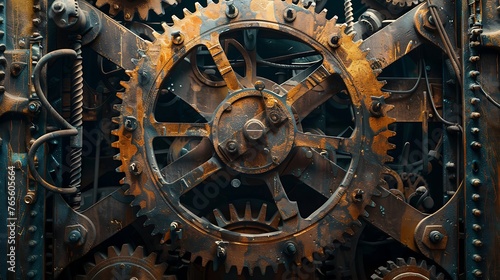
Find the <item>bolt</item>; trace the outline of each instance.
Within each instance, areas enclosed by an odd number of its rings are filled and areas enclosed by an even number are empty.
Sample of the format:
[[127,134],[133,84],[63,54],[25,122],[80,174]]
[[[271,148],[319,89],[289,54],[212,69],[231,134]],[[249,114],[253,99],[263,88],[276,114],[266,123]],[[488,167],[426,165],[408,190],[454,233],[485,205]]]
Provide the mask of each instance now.
[[446,169],[450,171],[452,171],[456,169],[455,163],[451,162],[447,162],[446,165]]
[[482,115],[478,112],[472,112],[470,115],[471,118],[474,119],[479,119],[481,116]]
[[480,72],[475,70],[473,70],[469,72],[469,76],[472,78],[474,78],[480,75]]
[[128,20],[130,20],[132,17],[130,13],[126,13],[125,15],[125,19]]
[[481,148],[482,146],[482,144],[476,141],[472,141],[470,145],[472,149],[477,150]]
[[292,242],[287,242],[285,245],[285,253],[290,256],[292,256],[296,254],[297,250],[296,245]]
[[472,105],[477,105],[480,101],[480,99],[478,98],[472,98],[471,97],[470,102]]
[[33,247],[37,245],[37,241],[35,240],[29,240],[28,245],[31,247]]
[[480,59],[480,57],[478,56],[471,56],[469,59],[469,61],[474,63],[475,62],[479,61]]
[[65,8],[65,4],[64,3],[60,1],[57,1],[52,4],[52,11],[57,14],[64,12]]
[[28,106],[28,110],[33,113],[39,113],[41,107],[41,103],[38,101],[32,101],[30,102],[29,102]]
[[171,222],[170,227],[170,231],[177,231],[181,228],[180,227],[179,223],[174,221],[175,222]]
[[35,226],[30,226],[28,229],[29,232],[34,233],[37,229],[37,227]]
[[32,21],[33,25],[37,26],[41,23],[41,19],[39,18],[36,18],[32,19]]
[[478,269],[474,269],[472,273],[473,273],[474,276],[478,277],[482,277],[482,271]]
[[226,150],[227,148],[228,152],[232,153],[236,153],[238,150],[238,143],[236,141],[232,140],[228,141],[226,145]]
[[352,194],[352,197],[354,202],[359,203],[363,201],[363,196],[365,192],[363,190],[359,189],[355,189]]
[[126,130],[131,132],[137,129],[137,122],[136,118],[131,116],[126,116],[124,120],[124,127]]
[[68,239],[70,243],[75,243],[79,242],[82,236],[80,231],[75,229],[70,232],[68,236]]
[[482,183],[480,179],[475,178],[471,180],[471,185],[475,187],[477,187],[481,186]]
[[114,4],[113,7],[113,9],[118,10],[120,9],[120,6],[118,4]]
[[377,101],[373,102],[372,102],[371,106],[370,111],[373,116],[378,117],[382,116],[382,103]]
[[474,128],[471,128],[471,133],[476,134],[478,134],[480,131],[480,129],[476,127],[472,127]]
[[226,10],[226,15],[227,17],[232,19],[236,17],[238,14],[238,10],[234,5],[234,1],[232,0],[226,0],[227,7]]
[[30,216],[33,217],[37,216],[38,212],[34,210],[30,212]]
[[482,87],[478,84],[472,83],[474,84],[470,84],[469,89],[473,91],[480,90],[481,88]]
[[[475,201],[479,201],[480,199],[480,195],[478,194],[473,194],[472,196],[472,200]],[[475,210],[477,210],[476,208]],[[479,212],[480,214],[480,211]]]
[[472,243],[473,245],[477,247],[481,247],[483,245],[482,241],[478,239],[474,239]]
[[286,22],[293,22],[296,18],[296,11],[292,8],[287,8],[284,13],[284,18]]
[[338,48],[340,46],[339,44],[340,40],[340,36],[336,34],[331,36],[329,42],[328,42],[330,46],[330,47],[334,48]]
[[219,245],[217,247],[216,256],[221,259],[224,259],[226,257],[227,253],[225,248]]
[[20,75],[22,69],[20,64],[18,63],[13,63],[10,70],[11,74],[11,75],[15,76],[19,76],[19,73]]
[[279,158],[276,156],[272,156],[272,161],[276,164],[280,163],[279,162]]
[[20,170],[22,167],[22,162],[20,160],[16,160],[14,163],[14,165],[15,169]]
[[241,186],[241,181],[238,179],[234,179],[231,181],[231,185],[235,188],[237,188]]
[[29,257],[28,255],[27,261],[31,263],[35,262],[37,259],[37,255],[30,255]]
[[482,213],[481,210],[477,209],[473,209],[472,212],[473,215],[477,217],[481,216]]
[[444,237],[444,235],[440,232],[436,230],[432,231],[431,231],[429,235],[429,238],[432,243],[438,243],[442,241]]
[[478,262],[482,261],[482,257],[480,255],[476,254],[475,253],[472,257],[474,261]]
[[133,162],[129,165],[129,169],[135,176],[136,174],[136,176],[141,174],[142,172],[142,168],[140,166],[138,162]]
[[478,231],[479,231],[483,228],[481,226],[477,224],[473,224],[472,229],[477,232]]
[[470,47],[473,48],[480,46],[480,42],[478,41],[471,41],[469,44]]
[[259,80],[257,80],[254,85],[254,88],[259,91],[261,91],[265,89],[265,85],[263,81]]
[[184,37],[180,31],[174,31],[171,33],[172,41],[175,45],[179,45],[183,43],[184,39]]

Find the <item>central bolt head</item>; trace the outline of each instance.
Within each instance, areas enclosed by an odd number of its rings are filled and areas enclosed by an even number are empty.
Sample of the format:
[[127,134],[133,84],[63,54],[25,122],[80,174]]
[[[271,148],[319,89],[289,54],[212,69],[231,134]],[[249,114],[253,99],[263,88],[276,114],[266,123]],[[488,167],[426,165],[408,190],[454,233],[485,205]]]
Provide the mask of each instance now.
[[260,120],[254,119],[250,119],[245,123],[243,131],[245,136],[248,140],[252,140],[254,141],[258,140],[264,135],[265,131],[265,126]]

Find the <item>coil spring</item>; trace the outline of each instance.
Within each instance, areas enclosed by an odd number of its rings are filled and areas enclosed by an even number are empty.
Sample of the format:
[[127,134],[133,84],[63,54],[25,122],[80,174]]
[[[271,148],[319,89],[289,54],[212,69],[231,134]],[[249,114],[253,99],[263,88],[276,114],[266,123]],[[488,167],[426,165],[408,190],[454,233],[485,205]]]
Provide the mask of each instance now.
[[350,0],[344,0],[344,6],[345,18],[347,26],[345,33],[349,35],[350,34],[355,34],[353,24],[354,26],[354,18],[352,5],[352,1]]
[[[83,76],[82,55],[81,46],[82,48],[81,35],[76,35],[73,48],[78,55],[73,64],[72,71],[72,85],[71,108],[71,113],[70,120],[71,124],[79,130],[77,143],[81,143],[82,137],[81,130],[83,123]],[[82,149],[81,145],[75,145],[70,152],[70,187],[75,187],[79,190],[75,194],[71,196],[69,204],[76,210],[80,209],[81,199],[81,193],[80,189],[81,183],[82,159]]]

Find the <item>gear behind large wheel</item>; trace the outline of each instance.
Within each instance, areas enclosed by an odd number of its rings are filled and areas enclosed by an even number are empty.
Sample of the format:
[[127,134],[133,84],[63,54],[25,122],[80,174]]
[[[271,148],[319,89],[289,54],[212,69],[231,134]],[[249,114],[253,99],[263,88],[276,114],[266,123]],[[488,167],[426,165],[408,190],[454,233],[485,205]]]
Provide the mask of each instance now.
[[[385,114],[391,108],[383,102],[385,96],[365,54],[337,22],[291,1],[245,0],[228,6],[222,1],[211,3],[205,8],[198,4],[195,12],[186,11],[183,20],[174,18],[174,26],[163,25],[165,32],[158,35],[136,70],[129,72],[130,80],[124,84],[123,104],[116,107],[122,115],[114,120],[120,127],[113,132],[120,139],[113,145],[121,151],[115,158],[123,161],[119,171],[126,173],[123,183],[130,185],[128,193],[136,197],[132,204],[142,207],[138,214],[147,216],[147,224],[154,224],[154,234],[160,233],[170,245],[191,253],[191,259],[201,258],[204,267],[210,260],[228,270],[235,266],[239,274],[246,267],[251,274],[258,266],[263,273],[269,265],[276,269],[279,264],[300,263],[303,257],[312,262],[314,252],[320,252],[334,240],[343,240],[343,234],[350,232],[367,205],[374,205],[371,199],[381,181],[384,162],[390,159],[386,152],[393,147],[387,141],[393,134],[387,126],[394,121]],[[236,199],[258,199],[272,204],[281,217],[277,230],[271,227],[262,234],[221,227],[221,214],[218,223],[205,217],[224,202],[229,205]],[[335,94],[349,99],[353,130],[349,136],[332,130],[326,135],[304,131],[310,120],[309,116],[317,107],[330,102]],[[259,52],[259,42],[279,46]],[[301,203],[301,194],[316,195],[305,203]],[[285,69],[285,75],[267,71],[271,68]],[[164,149],[175,149],[169,152],[169,160],[163,160]],[[204,194],[209,206],[200,204],[200,195]],[[271,217],[249,218],[267,222]],[[177,138],[194,139],[174,144]],[[293,195],[298,188],[300,195]],[[206,63],[199,62],[204,56]]]

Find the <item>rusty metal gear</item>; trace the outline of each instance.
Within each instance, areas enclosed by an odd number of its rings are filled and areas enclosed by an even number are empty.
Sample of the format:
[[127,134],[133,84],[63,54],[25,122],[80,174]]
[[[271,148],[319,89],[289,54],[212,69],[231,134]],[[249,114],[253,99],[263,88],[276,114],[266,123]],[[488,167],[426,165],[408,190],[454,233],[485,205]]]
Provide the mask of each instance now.
[[396,262],[390,261],[387,262],[387,266],[383,266],[379,267],[371,277],[371,279],[378,280],[400,279],[405,280],[415,279],[430,280],[444,280],[444,274],[441,273],[437,274],[435,265],[428,267],[426,261],[421,261],[418,265],[415,258],[410,257],[407,263],[403,258],[398,258]]
[[167,264],[156,264],[156,254],[153,253],[148,256],[144,256],[143,247],[139,246],[134,250],[130,244],[123,244],[121,250],[113,246],[109,247],[108,246],[107,255],[99,252],[94,255],[95,263],[87,263],[84,268],[86,273],[86,276],[77,276],[76,279],[98,280],[99,279],[114,279],[118,280],[133,279],[148,279],[152,280],[165,279],[176,279],[174,278],[168,278],[164,273],[167,268]]
[[[350,233],[359,216],[368,214],[363,208],[374,204],[370,197],[378,194],[377,185],[381,184],[384,161],[392,160],[386,152],[394,146],[387,139],[395,134],[387,128],[394,120],[385,114],[392,108],[382,100],[388,96],[380,90],[383,84],[379,82],[358,42],[344,32],[345,27],[325,18],[326,13],[319,14],[291,1],[243,0],[235,3],[228,1],[210,2],[205,9],[197,3],[195,12],[186,11],[182,21],[174,17],[174,26],[163,25],[165,33],[154,33],[156,38],[135,70],[128,72],[131,80],[122,84],[127,90],[117,96],[124,101],[115,107],[121,115],[113,120],[120,127],[112,133],[119,138],[113,145],[121,151],[116,157],[122,164],[117,171],[126,173],[123,183],[129,185],[128,194],[136,196],[132,204],[142,207],[138,214],[147,216],[146,224],[154,225],[153,234],[162,234],[167,245],[191,253],[191,260],[201,258],[203,267],[210,261],[221,263],[227,271],[235,267],[240,275],[245,267],[251,275],[256,267],[263,272],[270,266],[276,271],[279,264],[300,263],[304,257],[312,261],[313,255],[336,240],[343,241],[343,233]],[[280,217],[279,230],[258,234],[232,231],[208,220],[201,214],[204,205],[195,203],[204,193],[206,202],[239,195],[243,191],[275,205]],[[351,101],[354,129],[349,137],[303,133],[301,122],[316,108],[341,91],[347,92]],[[298,187],[321,196],[321,203],[310,210],[290,198],[292,193],[286,181],[293,176],[303,184]],[[179,137],[199,139],[199,143],[169,163],[155,148],[165,150],[171,140]],[[279,38],[287,38],[283,44],[289,44],[292,37],[295,41],[293,46],[269,48],[279,53],[266,59],[256,51],[258,38],[266,43],[281,42]],[[212,63],[199,66],[200,59],[196,60],[201,73],[194,73],[190,56],[194,52]],[[282,74],[259,71],[263,68],[276,67],[288,71],[288,80],[278,81]],[[346,155],[347,164],[342,168],[324,153]],[[182,102],[168,110],[158,109],[157,103],[169,103],[178,97]],[[295,63],[283,64],[284,58]],[[237,184],[236,178],[245,184]]]
[[404,6],[410,7],[414,6],[424,1],[422,0],[386,0],[386,1],[391,3],[400,7],[406,7]]
[[163,14],[164,10],[162,4],[162,3],[166,3],[170,5],[176,5],[178,1],[174,0],[96,0],[96,7],[101,7],[107,4],[109,5],[109,14],[114,17],[121,11],[123,11],[123,16],[126,21],[131,21],[137,11],[139,15],[142,20],[147,20],[150,9],[157,14]]

